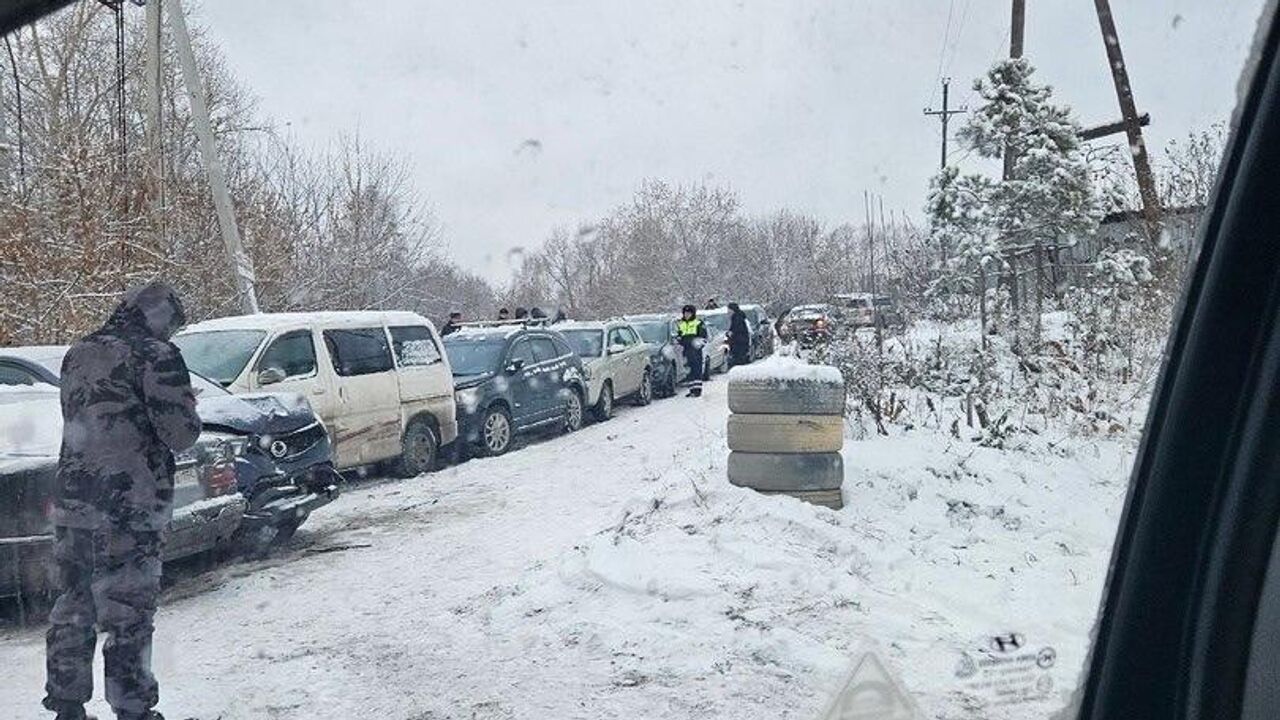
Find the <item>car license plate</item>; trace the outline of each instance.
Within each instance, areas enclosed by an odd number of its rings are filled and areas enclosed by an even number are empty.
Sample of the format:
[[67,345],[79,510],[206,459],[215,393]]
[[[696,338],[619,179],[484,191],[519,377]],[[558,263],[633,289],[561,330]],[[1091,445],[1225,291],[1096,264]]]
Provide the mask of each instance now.
[[199,484],[199,477],[196,466],[192,465],[187,467],[180,468],[175,471],[174,484],[175,488],[197,487]]

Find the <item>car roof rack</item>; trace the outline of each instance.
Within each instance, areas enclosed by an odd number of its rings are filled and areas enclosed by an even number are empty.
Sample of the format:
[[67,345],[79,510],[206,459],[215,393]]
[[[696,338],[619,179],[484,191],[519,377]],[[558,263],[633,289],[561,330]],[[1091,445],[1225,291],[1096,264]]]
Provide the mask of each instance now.
[[494,320],[464,321],[458,324],[463,327],[479,328],[516,327],[546,327],[551,323],[549,318],[531,318],[526,318],[503,320]]

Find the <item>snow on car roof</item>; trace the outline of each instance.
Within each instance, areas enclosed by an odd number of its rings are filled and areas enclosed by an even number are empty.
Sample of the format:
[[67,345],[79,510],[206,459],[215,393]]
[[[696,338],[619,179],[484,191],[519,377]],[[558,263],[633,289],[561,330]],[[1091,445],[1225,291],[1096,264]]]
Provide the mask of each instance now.
[[603,330],[610,326],[623,325],[628,323],[619,320],[607,321],[593,321],[583,320],[581,321],[569,321],[556,325],[555,329],[562,332],[572,330]]
[[752,381],[775,380],[843,385],[844,380],[839,368],[827,365],[813,365],[793,357],[776,355],[751,364],[735,367],[730,371],[729,378],[731,382],[735,380]]
[[27,386],[28,396],[17,402],[5,405],[4,412],[0,414],[0,459],[9,456],[34,457],[57,457],[60,449],[63,424],[58,392],[50,386],[51,392],[31,392],[31,386]]
[[67,351],[69,346],[65,345],[42,345],[38,346],[7,347],[0,348],[0,356],[5,356],[17,358],[41,364],[54,360],[60,361]]
[[417,313],[406,311],[324,311],[314,312],[267,313],[216,318],[192,324],[183,329],[182,333],[224,330],[255,330],[272,331],[315,326],[337,328],[386,324],[390,325],[401,324],[419,325],[424,324],[435,327],[430,321]]
[[443,338],[444,342],[448,343],[460,340],[475,341],[498,338],[507,338],[527,328],[522,325],[501,326],[478,326],[472,327],[464,326]]

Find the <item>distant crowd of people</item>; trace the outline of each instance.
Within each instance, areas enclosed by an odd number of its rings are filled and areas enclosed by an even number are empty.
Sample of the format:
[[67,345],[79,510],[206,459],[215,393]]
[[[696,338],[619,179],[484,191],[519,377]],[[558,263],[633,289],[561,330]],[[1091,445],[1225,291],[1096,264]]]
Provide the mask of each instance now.
[[[706,369],[703,360],[703,349],[709,338],[704,321],[697,316],[697,308],[690,303],[682,307],[680,317],[675,324],[676,341],[681,347],[689,372],[689,397],[701,396],[703,382],[706,378]],[[751,333],[746,316],[737,303],[732,302],[727,305],[730,315],[730,324],[728,334],[729,350],[734,365],[749,363]],[[545,311],[536,306],[531,308],[515,307],[514,315],[508,307],[500,307],[495,318],[498,322],[535,320],[544,320],[554,325],[567,319],[565,312],[559,308],[549,320]],[[459,311],[452,311],[439,331],[443,337],[461,330],[465,324],[464,315]],[[713,295],[705,303],[705,310],[717,310],[721,307],[717,298]]]

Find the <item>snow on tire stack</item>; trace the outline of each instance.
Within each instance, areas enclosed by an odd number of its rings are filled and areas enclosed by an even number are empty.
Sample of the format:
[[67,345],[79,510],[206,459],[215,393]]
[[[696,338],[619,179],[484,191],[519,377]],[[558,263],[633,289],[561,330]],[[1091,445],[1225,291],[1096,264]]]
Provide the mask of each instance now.
[[765,494],[784,494],[838,510],[842,507],[843,462],[840,453],[843,442],[844,381],[838,368],[807,364],[795,358],[775,356],[758,363],[734,368],[729,375],[728,402],[731,413],[728,421],[727,440],[731,451],[728,463],[728,478],[732,484],[753,489]]

